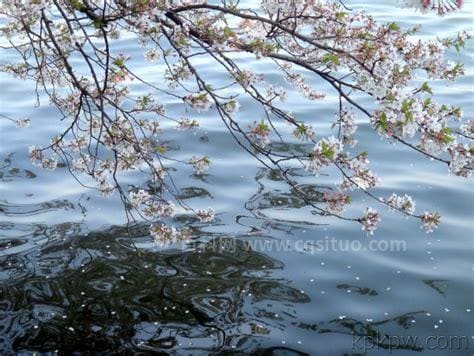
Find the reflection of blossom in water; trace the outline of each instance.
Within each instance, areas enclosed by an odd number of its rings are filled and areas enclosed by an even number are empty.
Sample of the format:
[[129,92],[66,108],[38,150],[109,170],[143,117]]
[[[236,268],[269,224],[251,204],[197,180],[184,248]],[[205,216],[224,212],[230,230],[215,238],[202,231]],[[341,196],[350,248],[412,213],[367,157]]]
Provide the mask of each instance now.
[[463,4],[463,0],[398,0],[399,4],[405,7],[413,7],[422,11],[422,12],[433,11],[437,12],[438,14],[442,15],[449,12],[454,11],[461,7]]
[[25,119],[19,119],[15,121],[15,123],[18,128],[24,128],[29,127],[30,123],[30,120],[27,118],[23,118]]

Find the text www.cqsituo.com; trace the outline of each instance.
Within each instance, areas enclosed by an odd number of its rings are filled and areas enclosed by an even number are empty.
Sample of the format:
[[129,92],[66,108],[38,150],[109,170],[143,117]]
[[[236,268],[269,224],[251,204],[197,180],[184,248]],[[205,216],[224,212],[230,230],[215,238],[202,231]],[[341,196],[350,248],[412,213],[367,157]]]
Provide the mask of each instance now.
[[275,251],[279,252],[294,251],[300,251],[311,254],[321,252],[356,252],[363,251],[386,252],[407,252],[407,244],[406,240],[387,240],[375,239],[367,241],[363,241],[355,239],[339,239],[328,237],[316,240],[288,239],[278,240],[280,239],[260,239],[240,241],[239,239],[228,238],[219,238],[212,241],[210,245],[217,249],[230,250],[235,250],[241,243],[242,247],[253,250],[262,251]]

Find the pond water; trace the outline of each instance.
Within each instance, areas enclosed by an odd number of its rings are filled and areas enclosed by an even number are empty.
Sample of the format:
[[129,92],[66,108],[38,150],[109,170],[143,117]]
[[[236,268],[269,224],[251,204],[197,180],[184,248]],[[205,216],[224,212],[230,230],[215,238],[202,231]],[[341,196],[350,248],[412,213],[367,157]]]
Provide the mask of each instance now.
[[[469,349],[451,347],[449,354],[471,355],[474,350],[472,308],[474,310],[472,196],[472,181],[448,175],[445,168],[399,146],[391,146],[377,138],[367,122],[361,122],[357,138],[371,155],[373,167],[383,182],[376,194],[409,193],[417,200],[417,209],[439,210],[443,216],[441,227],[431,235],[424,234],[417,221],[407,220],[381,208],[383,223],[373,238],[365,237],[359,225],[320,217],[295,196],[275,172],[262,168],[236,145],[223,126],[210,113],[203,121],[203,126],[192,139],[182,134],[170,137],[176,150],[184,152],[202,151],[213,159],[213,167],[203,179],[186,172],[175,177],[185,199],[196,207],[214,206],[218,219],[210,226],[187,221],[194,226],[193,241],[187,249],[162,249],[153,244],[145,226],[126,227],[123,210],[116,198],[107,199],[78,185],[65,168],[50,172],[35,169],[29,162],[26,151],[30,144],[44,145],[58,130],[57,112],[45,104],[35,109],[34,85],[1,75],[0,101],[2,114],[31,117],[32,125],[21,131],[2,119],[0,125],[0,354],[59,351],[66,354],[93,350],[111,353],[230,354],[363,354],[365,337],[373,336],[369,354],[386,354],[388,345],[384,335],[392,336],[392,344],[400,347],[393,354],[448,354],[445,344],[466,336]],[[375,1],[346,1],[351,8],[367,10],[382,21],[398,21],[403,28],[421,23],[423,36],[449,35],[463,29],[472,30],[472,1],[467,2],[462,12],[442,18],[396,8],[391,0]],[[466,116],[473,117],[473,48],[471,40],[463,54],[452,56],[465,62],[468,74],[454,85],[434,84],[438,99],[463,107]],[[318,106],[290,99],[294,113],[304,118],[327,117],[325,123],[314,122],[315,130],[324,131],[335,110],[335,97]],[[369,245],[372,240],[403,243],[401,251],[388,251],[383,242],[375,249]],[[318,199],[318,186],[328,182],[314,177],[304,181]],[[430,336],[436,349],[419,349],[407,337],[418,337],[417,346]],[[369,204],[362,195],[357,195],[349,214]],[[345,243],[325,250],[310,248],[334,239]],[[244,101],[240,116],[251,116],[254,106]],[[255,68],[270,78],[276,74],[259,63]],[[134,50],[132,41],[123,40],[117,45]],[[212,63],[202,63],[201,67],[212,75]],[[142,74],[153,76],[152,70],[143,63]],[[358,248],[343,248],[355,241]],[[138,175],[130,183],[142,184]],[[186,217],[179,217],[177,223],[186,223]]]

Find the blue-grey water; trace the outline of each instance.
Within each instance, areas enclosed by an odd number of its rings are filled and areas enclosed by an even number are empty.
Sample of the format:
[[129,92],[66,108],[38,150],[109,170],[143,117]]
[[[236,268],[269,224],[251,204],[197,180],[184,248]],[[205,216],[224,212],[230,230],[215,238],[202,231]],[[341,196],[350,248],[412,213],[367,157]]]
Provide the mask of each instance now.
[[[202,126],[194,137],[179,132],[170,136],[178,155],[198,151],[208,155],[214,163],[204,180],[184,171],[175,177],[185,199],[195,207],[214,206],[218,220],[210,226],[195,224],[192,248],[180,250],[155,247],[144,226],[125,228],[126,219],[117,197],[107,198],[79,186],[64,168],[51,172],[35,169],[27,158],[28,145],[45,145],[61,128],[57,112],[44,101],[38,109],[35,105],[34,85],[1,74],[0,111],[6,115],[31,118],[31,127],[21,130],[5,120],[0,120],[0,355],[57,351],[68,354],[92,351],[114,354],[154,353],[187,354],[229,353],[338,355],[355,354],[386,355],[391,339],[394,354],[447,354],[472,355],[474,350],[473,218],[472,181],[449,175],[446,166],[438,165],[402,147],[379,140],[362,116],[357,138],[371,156],[371,163],[383,182],[375,194],[408,193],[417,201],[417,210],[439,210],[443,216],[441,227],[429,236],[419,229],[419,221],[407,220],[378,206],[384,220],[374,237],[366,237],[357,224],[319,217],[293,195],[276,173],[260,167],[257,162],[240,149],[212,112],[203,116]],[[345,3],[355,9],[365,9],[381,21],[398,21],[403,28],[421,23],[423,38],[454,34],[460,30],[472,30],[472,1],[467,2],[462,12],[441,18],[396,8],[392,0],[369,1],[353,0]],[[463,108],[466,117],[473,116],[473,45],[470,41],[463,53],[449,55],[466,63],[466,76],[453,85],[433,84],[437,99]],[[336,109],[336,98],[331,96],[321,104],[309,103],[291,95],[287,102],[297,116],[312,122],[316,132],[325,133]],[[307,247],[331,239],[360,243],[361,249],[321,251]],[[403,241],[407,248],[400,252],[368,249],[370,240]],[[348,215],[356,213],[371,202],[357,194]],[[255,106],[243,101],[240,118],[254,120]],[[328,183],[325,177],[307,177],[303,181],[317,192],[317,187]],[[149,78],[159,78],[154,69],[137,58],[141,73]],[[252,67],[272,80],[278,75],[263,62]],[[123,39],[115,45],[134,56],[134,40]],[[200,67],[209,76],[219,78],[212,63],[201,62]],[[139,174],[128,177],[130,183],[142,184]],[[10,60],[9,54],[3,54],[0,61]],[[419,348],[428,337],[428,348]],[[279,242],[289,243],[283,249]]]

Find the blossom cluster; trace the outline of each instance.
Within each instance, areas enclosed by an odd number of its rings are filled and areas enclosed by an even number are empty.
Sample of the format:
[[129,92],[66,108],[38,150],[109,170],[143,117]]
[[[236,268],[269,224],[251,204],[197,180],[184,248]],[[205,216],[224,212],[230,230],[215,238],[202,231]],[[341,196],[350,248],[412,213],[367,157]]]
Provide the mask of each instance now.
[[314,139],[315,135],[314,131],[313,131],[311,126],[307,125],[304,123],[300,123],[293,131],[293,136],[298,139],[304,141],[309,141]]
[[406,138],[410,139],[418,135],[418,145],[426,154],[435,156],[448,153],[451,158],[449,168],[452,173],[462,176],[469,176],[472,165],[471,148],[462,141],[469,138],[470,123],[468,121],[459,128],[463,135],[456,135],[451,126],[453,120],[458,121],[462,115],[460,108],[439,105],[433,102],[430,97],[424,99],[398,93],[391,92],[383,102],[381,107],[372,118],[373,125],[383,137]]
[[392,208],[403,212],[409,215],[413,215],[415,212],[415,203],[412,198],[412,197],[406,194],[403,196],[399,196],[394,193],[386,200],[387,204]]
[[178,121],[178,123],[177,130],[182,131],[190,130],[199,127],[199,122],[195,120],[192,120],[188,118],[184,118]]
[[369,208],[366,208],[364,216],[360,219],[360,223],[362,224],[362,230],[367,232],[368,235],[373,235],[375,230],[377,229],[377,225],[379,224],[381,220],[380,216],[378,212],[372,208],[368,207]]
[[434,231],[434,229],[438,227],[440,223],[441,216],[438,212],[432,213],[427,211],[422,214],[422,215],[421,219],[423,224],[422,227],[426,232],[426,233],[430,233]]
[[320,139],[310,152],[308,160],[305,165],[305,169],[317,175],[321,172],[321,169],[328,166],[335,160],[336,160],[343,151],[343,145],[341,141],[337,139],[333,136],[329,136],[331,137]]
[[460,128],[463,135],[468,136],[466,137],[470,138],[474,139],[474,120],[469,120],[462,124]]
[[255,122],[250,126],[249,137],[253,139],[258,146],[264,147],[270,143],[269,135],[270,131],[270,128],[268,124],[263,120],[259,121],[261,122]]
[[347,205],[351,203],[351,196],[343,192],[338,191],[331,194],[327,192],[325,192],[324,196],[324,200],[327,202],[328,206],[328,210],[332,213],[339,214],[343,212],[347,206]]
[[343,143],[352,147],[356,146],[357,142],[353,135],[354,135],[358,128],[355,117],[354,113],[349,111],[343,110],[339,117],[339,122],[341,134],[343,139]]
[[206,156],[202,157],[197,157],[193,156],[189,161],[189,162],[193,167],[195,173],[199,175],[201,174],[208,169],[211,164],[211,163],[210,159]]
[[185,97],[185,102],[186,102],[199,112],[204,112],[209,110],[211,106],[211,102],[207,93],[203,92],[202,92],[198,94],[191,94]]
[[474,167],[474,154],[473,149],[466,144],[457,144],[456,146],[452,146],[448,148],[449,156],[450,154],[451,160],[449,167],[450,171],[456,175],[466,177],[470,177],[472,172],[471,171],[472,167]]
[[352,190],[358,188],[364,190],[376,187],[379,183],[379,178],[370,170],[368,166],[370,162],[367,157],[367,154],[364,152],[352,158],[347,158],[341,164],[351,172],[351,176],[346,176],[341,186],[342,189],[350,189]]
[[154,240],[157,245],[161,246],[165,246],[170,245],[177,242],[181,242],[189,240],[190,236],[188,230],[178,230],[173,226],[169,226],[164,224],[156,223],[152,223],[149,230],[151,236]]
[[22,118],[24,119],[19,119],[15,121],[15,123],[18,128],[25,128],[29,127],[30,123],[30,119],[26,118]]
[[326,94],[318,91],[312,88],[305,80],[302,74],[298,73],[288,74],[286,78],[305,98],[312,100],[320,100],[325,98]]
[[211,208],[207,208],[209,209],[201,209],[196,212],[196,214],[201,222],[211,222],[214,220],[215,216],[214,210]]
[[41,149],[35,146],[30,146],[29,149],[29,156],[30,160],[34,165],[38,167],[43,168],[50,170],[52,170],[56,169],[58,163],[56,158],[54,157],[46,157],[43,153]]
[[161,217],[159,218],[172,217],[175,215],[175,207],[173,203],[169,201],[158,201],[151,196],[150,194],[143,190],[139,190],[136,192],[130,192],[130,200],[134,208],[141,209],[146,217],[150,218],[154,218]]

